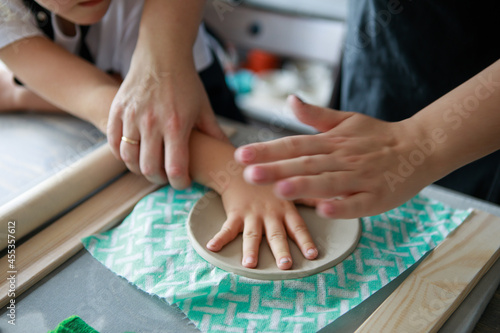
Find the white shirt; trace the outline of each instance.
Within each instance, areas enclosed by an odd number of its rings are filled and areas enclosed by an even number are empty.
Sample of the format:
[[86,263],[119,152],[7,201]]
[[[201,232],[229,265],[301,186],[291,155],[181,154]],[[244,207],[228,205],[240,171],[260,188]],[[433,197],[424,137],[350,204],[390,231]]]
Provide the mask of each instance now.
[[[144,0],[112,0],[107,12],[101,21],[91,26],[86,37],[86,43],[94,59],[96,67],[104,71],[112,71],[125,77],[128,72],[132,56],[138,37],[138,33]],[[33,14],[25,7],[21,0],[0,1],[0,48],[24,38],[35,36],[45,36],[38,27]],[[204,26],[200,26],[197,38],[193,48],[193,55],[197,71],[201,71],[210,65],[213,60]],[[54,31],[54,41],[72,53],[78,53],[81,32],[78,26],[76,36],[67,36],[60,29],[53,13],[52,16],[52,24]]]
[[44,35],[37,27],[34,17],[30,12],[23,4],[21,0],[13,0],[11,1],[0,1],[0,49],[7,45],[12,43],[20,39],[40,35]]

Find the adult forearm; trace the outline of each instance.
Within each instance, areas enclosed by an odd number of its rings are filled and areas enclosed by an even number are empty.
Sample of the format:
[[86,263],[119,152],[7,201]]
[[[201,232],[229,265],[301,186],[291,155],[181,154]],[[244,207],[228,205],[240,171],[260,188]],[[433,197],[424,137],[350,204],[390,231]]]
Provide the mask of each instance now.
[[414,115],[408,122],[416,125],[420,132],[419,138],[415,140],[415,147],[414,156],[423,154],[430,161],[429,166],[437,179],[460,167],[495,151],[500,149],[500,60],[493,64],[475,76]]
[[166,2],[163,0],[146,0],[145,3],[140,26],[138,43],[133,58],[132,62],[138,62],[146,59],[157,66],[156,70],[164,70],[180,63],[190,62],[194,67],[192,54],[193,50],[193,46],[197,36],[198,30],[202,17],[203,7],[205,2],[202,0],[194,0],[190,1],[180,0],[174,0]]

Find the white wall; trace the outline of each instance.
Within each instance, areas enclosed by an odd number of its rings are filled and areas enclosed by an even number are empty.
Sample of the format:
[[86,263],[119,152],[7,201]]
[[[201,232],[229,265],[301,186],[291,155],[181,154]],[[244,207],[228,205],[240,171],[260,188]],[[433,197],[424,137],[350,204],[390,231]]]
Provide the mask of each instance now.
[[347,14],[347,8],[348,0],[239,0],[248,5],[253,5],[265,8],[279,10],[292,13],[297,13],[328,18],[345,19]]

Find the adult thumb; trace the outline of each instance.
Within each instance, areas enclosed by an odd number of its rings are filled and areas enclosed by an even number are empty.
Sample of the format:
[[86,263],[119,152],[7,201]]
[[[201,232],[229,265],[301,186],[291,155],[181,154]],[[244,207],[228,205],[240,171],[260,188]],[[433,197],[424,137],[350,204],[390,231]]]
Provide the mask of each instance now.
[[325,132],[340,124],[344,120],[348,118],[351,114],[348,112],[339,111],[309,104],[302,101],[301,99],[294,95],[290,95],[287,99],[287,103],[291,108],[298,120],[305,124],[312,126],[321,132]]

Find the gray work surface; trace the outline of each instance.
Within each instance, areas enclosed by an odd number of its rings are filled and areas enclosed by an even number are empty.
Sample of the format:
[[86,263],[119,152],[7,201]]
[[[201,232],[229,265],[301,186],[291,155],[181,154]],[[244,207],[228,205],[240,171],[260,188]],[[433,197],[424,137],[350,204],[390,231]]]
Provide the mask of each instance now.
[[[82,249],[73,257],[16,299],[16,326],[8,325],[5,308],[0,313],[0,332],[45,332],[56,327],[59,322],[75,313],[100,332],[194,332],[198,331],[177,307],[168,305],[164,300],[141,291],[107,269]],[[49,166],[43,171],[43,166],[55,165],[49,159],[61,160],[66,163],[64,154],[75,151],[82,155],[89,150],[86,142],[94,140],[96,145],[102,141],[98,138],[87,124],[66,116],[41,116],[25,113],[22,118],[13,114],[2,114],[0,118],[0,151],[3,155],[0,165],[1,185],[5,185],[6,181],[20,184],[12,187],[11,194],[37,182],[54,172]],[[440,332],[471,332],[500,282],[500,261],[498,261],[473,290],[442,328]],[[403,280],[415,268],[417,264],[349,312],[325,328],[320,332],[353,332]],[[500,207],[496,206],[435,186],[424,189],[425,194],[459,208],[473,207],[500,216]],[[262,141],[289,134],[277,127],[238,126],[238,132],[231,140],[237,145],[256,141]],[[39,171],[35,177],[29,176],[30,168],[24,161],[31,157],[30,163],[34,163]],[[24,129],[28,126],[32,131],[24,132],[23,140],[19,140],[15,126]],[[41,140],[39,135],[45,136],[44,132],[50,132],[51,140]],[[25,175],[20,171],[16,164],[24,165]],[[78,151],[77,144],[85,146],[85,152]],[[40,154],[40,150],[50,152],[46,155]],[[4,198],[11,196],[2,191]],[[59,147],[59,158],[55,147]],[[9,178],[16,178],[15,182]]]

